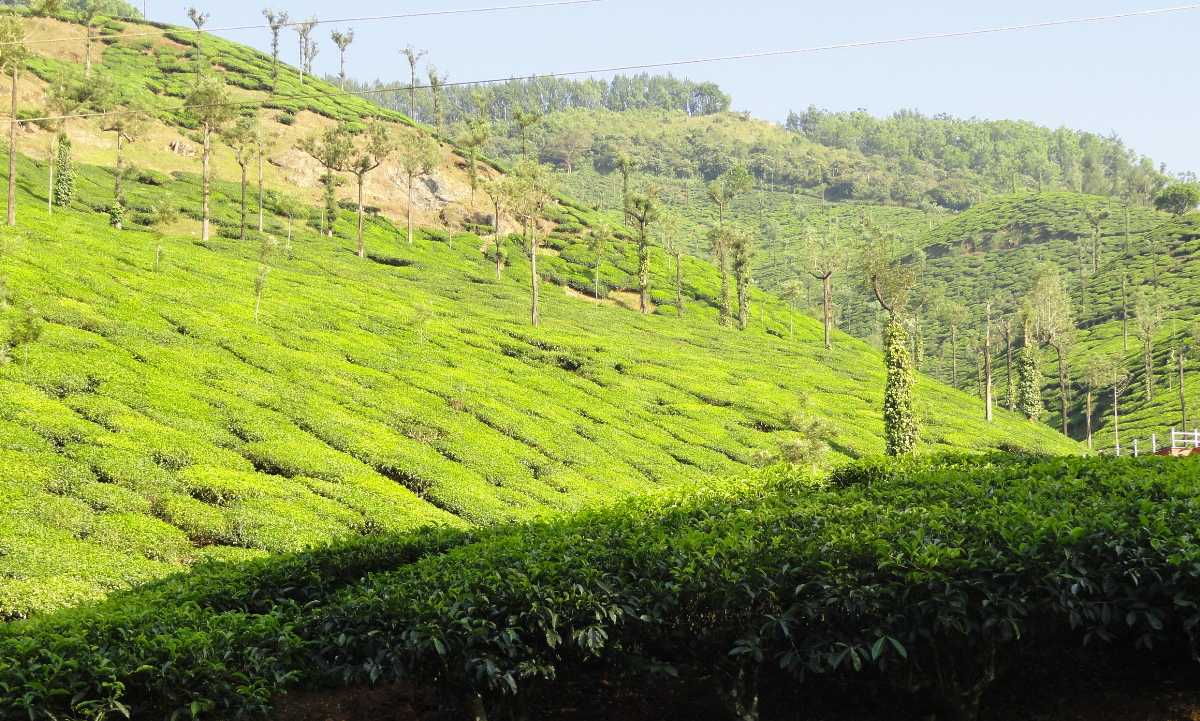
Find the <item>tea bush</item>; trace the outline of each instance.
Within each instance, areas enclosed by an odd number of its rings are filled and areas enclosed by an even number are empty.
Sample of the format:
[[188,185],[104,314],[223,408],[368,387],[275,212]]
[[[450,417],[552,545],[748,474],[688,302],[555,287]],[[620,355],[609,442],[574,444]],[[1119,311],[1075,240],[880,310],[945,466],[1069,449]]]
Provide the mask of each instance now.
[[26,717],[127,711],[135,718],[157,718],[176,712],[212,719],[259,713],[285,688],[365,684],[398,679],[432,687],[450,704],[478,695],[501,718],[599,663],[628,684],[653,683],[645,668],[708,682],[732,709],[816,675],[851,675],[930,696],[947,718],[974,719],[992,681],[1027,656],[1073,643],[1099,655],[1117,641],[1130,648],[1175,647],[1186,658],[1200,621],[1200,551],[1193,534],[1200,517],[1200,469],[1195,461],[996,456],[894,461],[868,460],[849,465],[826,479],[778,469],[754,478],[662,492],[560,519],[470,534],[448,530],[390,536],[237,566],[217,563],[86,608],[0,629],[0,715]]

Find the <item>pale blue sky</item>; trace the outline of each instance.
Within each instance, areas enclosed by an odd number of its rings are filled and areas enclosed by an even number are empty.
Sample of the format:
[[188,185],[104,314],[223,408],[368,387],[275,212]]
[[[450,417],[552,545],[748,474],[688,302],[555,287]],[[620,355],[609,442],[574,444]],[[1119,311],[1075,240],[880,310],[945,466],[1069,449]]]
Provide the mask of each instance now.
[[[789,110],[815,105],[836,110],[864,109],[881,116],[906,107],[932,114],[1020,119],[1120,135],[1130,145],[1175,170],[1200,170],[1196,129],[1200,116],[1199,49],[1200,11],[1009,34],[676,68],[675,75],[717,82],[734,97],[734,108],[782,122]],[[357,35],[348,55],[348,74],[366,80],[406,77],[407,68],[396,50],[408,43],[429,49],[429,58],[456,81],[873,39],[1156,8],[1174,4],[1171,0],[1011,0],[1001,3],[951,1],[905,3],[892,0],[842,0],[836,3],[694,0],[608,0],[592,5],[352,24]],[[506,3],[493,0],[432,0],[401,4],[371,0],[346,0],[337,4],[310,0],[209,1],[213,27],[257,23],[266,3],[289,10],[293,18],[315,14],[324,18],[400,13],[409,10],[475,7]],[[150,15],[155,20],[186,23],[186,2],[150,2]],[[318,72],[334,72],[338,53],[328,38],[332,26],[322,26]],[[269,38],[265,30],[221,33],[266,49]],[[295,33],[285,34],[284,57],[295,63]]]

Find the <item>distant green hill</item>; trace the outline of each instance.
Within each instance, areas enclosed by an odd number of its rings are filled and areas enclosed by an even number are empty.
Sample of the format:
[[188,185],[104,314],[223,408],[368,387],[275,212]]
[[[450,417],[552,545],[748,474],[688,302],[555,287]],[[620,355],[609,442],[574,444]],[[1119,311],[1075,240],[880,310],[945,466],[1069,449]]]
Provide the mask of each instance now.
[[[266,231],[238,241],[236,169],[227,150],[218,149],[214,238],[197,238],[199,159],[167,149],[189,139],[177,106],[197,54],[194,34],[176,33],[164,40],[110,41],[102,61],[155,110],[155,123],[129,150],[126,231],[108,227],[114,189],[108,140],[90,120],[67,128],[77,140],[77,196],[71,206],[47,216],[45,160],[19,159],[19,226],[0,230],[5,362],[0,367],[0,618],[10,618],[77,602],[209,559],[238,559],[301,548],[335,538],[434,524],[490,524],[601,504],[652,487],[734,474],[763,462],[797,434],[790,419],[800,410],[828,424],[833,459],[881,452],[883,368],[877,351],[843,334],[830,353],[821,348],[818,323],[770,293],[754,290],[751,327],[742,333],[717,327],[718,273],[702,259],[684,258],[685,311],[675,306],[670,260],[656,248],[651,259],[654,313],[644,316],[628,307],[637,267],[632,245],[619,241],[602,266],[603,302],[587,297],[593,256],[583,242],[598,213],[564,198],[545,213],[542,327],[528,327],[529,269],[518,237],[501,238],[510,259],[499,280],[486,241],[475,235],[461,154],[446,145],[416,242],[410,247],[393,221],[395,192],[375,191],[384,207],[367,215],[366,260],[353,255],[354,214],[343,206],[332,237],[321,236],[316,208],[289,209],[290,201],[316,202],[316,181],[286,142],[340,118],[359,119],[370,106],[309,78],[303,89],[289,67],[280,93],[304,98],[267,97],[268,57],[216,37],[202,38],[203,53],[220,58],[226,82],[269,107],[258,115],[282,139],[267,168]],[[1018,448],[1071,454],[1080,448],[1051,430],[1003,413],[989,426],[977,399],[922,377],[916,397],[924,450]],[[73,61],[67,57],[39,56],[22,90],[32,96]],[[18,139],[21,151],[41,153],[47,135],[33,127]],[[62,33],[63,22],[38,20],[38,33]],[[255,321],[255,286],[263,283],[261,318]],[[406,117],[386,114],[405,133]],[[262,256],[267,236],[278,243]]]

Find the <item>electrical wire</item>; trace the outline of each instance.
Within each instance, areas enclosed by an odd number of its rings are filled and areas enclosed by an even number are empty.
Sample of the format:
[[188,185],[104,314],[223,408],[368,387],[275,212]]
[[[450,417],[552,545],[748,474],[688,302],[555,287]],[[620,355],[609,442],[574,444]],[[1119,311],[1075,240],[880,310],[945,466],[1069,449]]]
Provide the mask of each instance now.
[[[437,10],[421,10],[395,14],[329,19],[297,20],[281,23],[279,27],[293,27],[309,22],[319,25],[386,21],[411,18],[488,13],[522,9],[534,9],[592,4],[605,0],[553,0],[547,2],[501,5],[485,7]],[[91,37],[97,41],[161,36],[174,33],[190,33],[199,34],[257,29],[270,29],[270,24],[251,24],[245,25],[218,27],[195,30],[182,27],[125,33],[98,34]],[[60,37],[23,41],[25,45],[38,45],[65,42],[77,42],[87,39],[86,36],[65,36]],[[0,46],[18,44],[22,44],[22,41],[0,42]]]
[[[928,41],[1027,31],[1079,24],[1090,24],[1200,10],[1200,2],[1191,4],[1103,15],[1060,19],[959,31],[913,35],[894,38],[859,41],[811,46],[802,48],[761,51],[678,60],[603,67],[520,76],[443,83],[440,87],[483,85],[523,80],[591,75],[783,56],[809,54],[841,50],[888,46]],[[430,89],[430,84],[416,85],[401,84],[379,88],[302,95],[276,96],[263,100],[231,101],[217,104],[181,105],[156,111],[138,110],[122,110],[54,115],[17,119],[18,123],[94,118],[110,115],[156,112],[171,112],[215,106],[241,107],[271,103],[353,96],[365,96],[416,89]]]

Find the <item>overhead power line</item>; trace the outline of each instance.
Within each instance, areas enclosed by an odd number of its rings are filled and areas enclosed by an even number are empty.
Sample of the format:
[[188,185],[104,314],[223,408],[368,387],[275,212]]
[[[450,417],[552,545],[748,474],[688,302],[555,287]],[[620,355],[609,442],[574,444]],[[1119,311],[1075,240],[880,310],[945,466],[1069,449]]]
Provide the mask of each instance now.
[[[760,51],[668,61],[599,67],[587,69],[442,83],[441,87],[483,85],[542,78],[568,77],[664,68],[721,62],[897,45],[935,40],[960,38],[1043,29],[1071,25],[1090,24],[1200,10],[1200,3],[1112,14],[1061,19],[949,32],[921,34],[884,39],[858,41],[812,46],[801,48]],[[262,100],[231,101],[215,105],[235,107],[245,107],[270,103],[352,96],[365,96],[417,89],[430,89],[430,84],[417,85],[399,84],[378,88],[298,95],[276,96]],[[111,115],[177,111],[211,106],[209,105],[183,105],[157,110],[123,110],[55,115],[27,118],[21,118],[16,122],[33,122],[93,118]]]
[[[600,3],[605,0],[553,0],[546,2],[501,5],[485,7],[433,10],[420,10],[394,14],[328,19],[324,20],[316,19],[316,24],[333,24],[357,22],[374,22],[414,18],[488,13],[524,9],[535,9]],[[254,24],[207,28],[195,30],[184,27],[179,27],[124,33],[99,34],[91,36],[93,40],[111,40],[161,36],[174,33],[197,33],[201,34],[259,29],[270,29],[269,24]],[[84,36],[63,36],[59,37],[25,41],[24,45],[37,45],[67,42],[78,42],[87,38]],[[281,24],[281,27],[293,27],[309,21],[305,20],[295,20]],[[0,44],[1,45],[21,44],[18,40]]]

